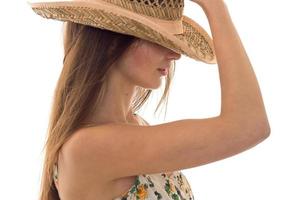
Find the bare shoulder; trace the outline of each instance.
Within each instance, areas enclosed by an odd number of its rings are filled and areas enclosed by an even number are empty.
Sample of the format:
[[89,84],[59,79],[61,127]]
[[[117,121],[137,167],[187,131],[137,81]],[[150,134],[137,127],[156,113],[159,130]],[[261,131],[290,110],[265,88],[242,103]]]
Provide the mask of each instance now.
[[73,164],[84,163],[84,168],[92,172],[95,177],[101,178],[105,177],[106,181],[124,177],[133,176],[141,174],[148,174],[171,171],[177,171],[202,165],[228,157],[243,151],[257,144],[266,138],[267,134],[253,126],[235,123],[219,116],[201,119],[186,119],[174,121],[157,125],[150,125],[145,121],[148,126],[139,126],[127,124],[108,124],[82,129],[78,131],[70,143],[69,150]]

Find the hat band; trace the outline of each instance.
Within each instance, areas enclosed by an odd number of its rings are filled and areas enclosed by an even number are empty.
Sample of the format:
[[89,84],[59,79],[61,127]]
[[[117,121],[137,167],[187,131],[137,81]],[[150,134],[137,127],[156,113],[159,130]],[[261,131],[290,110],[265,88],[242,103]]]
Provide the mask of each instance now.
[[149,20],[154,22],[154,23],[159,25],[160,26],[166,28],[169,33],[176,34],[181,34],[183,33],[183,29],[182,20],[173,21],[167,20],[163,20],[154,18],[147,16],[142,16],[144,17],[149,19]]
[[[120,14],[124,15],[127,17],[131,17],[132,15],[132,19],[135,20],[138,18],[142,17],[146,18],[151,21],[157,24],[162,27],[165,27],[169,33],[176,34],[181,34],[183,33],[182,16],[180,20],[166,20],[149,16],[131,11],[125,8],[123,8],[118,5],[112,4],[106,1],[101,0],[101,8],[102,8],[106,11],[110,11],[110,12],[115,9],[119,15]],[[96,1],[92,0],[85,0],[93,4]],[[111,8],[106,9],[106,5],[114,7],[113,9],[110,7]],[[103,4],[103,8],[102,6]]]
[[51,8],[63,6],[63,7],[68,6],[75,6],[75,7],[79,6],[93,8],[103,10],[110,13],[112,12],[120,16],[124,16],[140,22],[142,21],[150,26],[151,26],[151,23],[157,24],[159,26],[163,28],[168,32],[174,34],[181,34],[183,33],[183,29],[182,18],[179,20],[173,21],[175,20],[164,20],[157,18],[152,17],[136,13],[115,5],[113,4],[108,3],[104,1],[101,1],[101,4],[90,1],[89,3],[88,0],[86,2],[80,1],[50,2],[44,3],[46,2],[42,2],[28,3],[30,4],[32,8],[36,8],[40,7],[47,8]]

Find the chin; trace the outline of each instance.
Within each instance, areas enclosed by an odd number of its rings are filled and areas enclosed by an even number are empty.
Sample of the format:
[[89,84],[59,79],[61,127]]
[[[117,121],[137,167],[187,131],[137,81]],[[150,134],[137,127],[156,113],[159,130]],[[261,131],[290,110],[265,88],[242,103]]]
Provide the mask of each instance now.
[[149,84],[138,85],[140,86],[138,87],[141,87],[145,89],[155,90],[161,87],[161,85],[162,81],[157,81],[153,82]]
[[[138,84],[137,84],[138,86],[143,88],[146,89],[154,90],[159,89],[162,85],[162,84],[164,81],[164,77],[161,76],[161,77],[156,78],[146,82],[141,82]],[[145,80],[144,78],[143,80]]]
[[150,87],[149,89],[155,90],[160,88],[162,86],[162,82],[163,82],[161,77],[160,81],[156,82],[157,84],[156,85],[152,85],[151,89]]

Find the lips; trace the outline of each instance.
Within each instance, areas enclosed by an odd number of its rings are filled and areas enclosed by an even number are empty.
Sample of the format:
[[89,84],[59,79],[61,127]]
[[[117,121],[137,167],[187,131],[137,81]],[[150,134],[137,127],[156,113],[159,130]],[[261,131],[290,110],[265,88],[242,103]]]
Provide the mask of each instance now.
[[170,69],[166,68],[158,68],[159,71],[168,71]]
[[160,68],[157,69],[161,70],[168,70],[170,68],[168,67],[164,67]]

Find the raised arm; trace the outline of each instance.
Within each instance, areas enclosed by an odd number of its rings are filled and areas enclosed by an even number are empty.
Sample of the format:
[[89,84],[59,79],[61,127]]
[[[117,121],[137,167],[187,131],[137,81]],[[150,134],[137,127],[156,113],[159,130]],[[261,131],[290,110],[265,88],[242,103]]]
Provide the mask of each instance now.
[[219,70],[219,74],[221,85],[221,96],[222,100],[221,109],[221,115],[232,120],[232,123],[237,122],[244,124],[251,124],[256,127],[259,133],[264,134],[270,134],[270,129],[260,89],[253,68],[238,34],[229,13],[227,6],[223,0],[192,0],[194,2],[202,7],[207,16],[212,34],[214,47],[215,49]]

